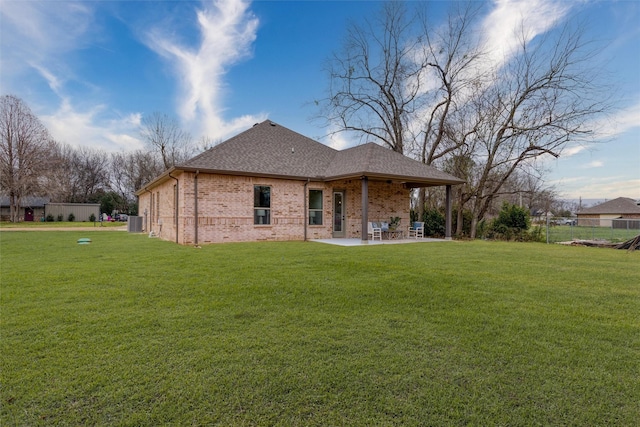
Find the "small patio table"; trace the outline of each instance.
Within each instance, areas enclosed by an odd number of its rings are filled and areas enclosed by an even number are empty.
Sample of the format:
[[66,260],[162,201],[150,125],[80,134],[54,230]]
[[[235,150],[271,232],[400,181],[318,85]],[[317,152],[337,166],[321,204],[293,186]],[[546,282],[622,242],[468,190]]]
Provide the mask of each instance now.
[[403,230],[390,230],[386,231],[383,231],[382,234],[383,239],[392,240],[398,240],[403,239]]

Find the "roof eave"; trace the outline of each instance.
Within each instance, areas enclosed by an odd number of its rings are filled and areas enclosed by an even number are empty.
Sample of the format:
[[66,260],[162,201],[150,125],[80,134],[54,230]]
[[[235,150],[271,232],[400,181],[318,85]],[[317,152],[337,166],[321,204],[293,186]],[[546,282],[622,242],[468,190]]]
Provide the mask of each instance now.
[[149,192],[148,188],[151,188],[169,179],[169,175],[173,172],[177,170],[183,170],[180,168],[174,166],[167,170],[157,177],[139,189],[134,193],[136,196],[140,196],[145,192]]
[[346,179],[359,179],[365,176],[374,180],[385,180],[398,181],[402,183],[407,187],[411,188],[446,185],[457,185],[465,183],[465,181],[457,178],[448,179],[436,178],[425,178],[413,176],[390,174],[373,173],[364,171],[358,172],[331,176],[326,178],[325,181],[334,181]]
[[247,176],[263,178],[296,180],[303,181],[311,180],[314,181],[326,182],[337,181],[347,179],[360,179],[365,176],[374,180],[389,180],[402,183],[407,188],[415,188],[448,185],[457,185],[465,183],[465,181],[457,178],[448,179],[434,178],[424,178],[413,176],[390,174],[373,173],[364,171],[325,177],[326,176],[304,176],[280,174],[226,170],[218,169],[177,166],[166,171],[161,175],[138,190],[135,194],[139,196],[143,193],[169,179],[169,175],[175,171],[240,176]]

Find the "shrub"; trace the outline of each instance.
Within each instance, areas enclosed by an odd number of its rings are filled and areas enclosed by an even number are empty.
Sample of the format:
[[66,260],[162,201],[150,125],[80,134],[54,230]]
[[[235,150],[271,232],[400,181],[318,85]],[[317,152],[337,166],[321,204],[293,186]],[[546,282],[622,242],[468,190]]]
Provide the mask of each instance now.
[[424,227],[424,236],[444,236],[445,232],[445,217],[441,212],[436,209],[429,209],[424,212],[423,221],[425,222]]
[[54,222],[54,216],[52,214],[48,214],[46,217],[46,222]]
[[487,237],[502,240],[515,240],[526,241],[531,240],[531,236],[526,233],[531,224],[528,211],[525,209],[505,202],[497,218],[493,220],[487,232]]
[[71,222],[73,222],[75,219],[75,215],[72,213],[70,213],[68,217],[68,221]]
[[63,220],[63,215],[61,214],[60,213],[57,217],[57,221],[60,222],[64,221]]
[[96,221],[96,217],[95,214],[92,213],[89,218],[90,223],[91,222],[95,222]]

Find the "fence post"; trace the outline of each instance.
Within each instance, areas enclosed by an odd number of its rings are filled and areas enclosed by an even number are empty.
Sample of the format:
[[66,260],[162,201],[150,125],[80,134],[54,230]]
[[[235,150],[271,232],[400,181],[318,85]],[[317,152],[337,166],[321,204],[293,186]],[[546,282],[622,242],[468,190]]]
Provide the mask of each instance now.
[[549,244],[549,223],[550,225],[549,217],[550,216],[546,215],[546,243]]

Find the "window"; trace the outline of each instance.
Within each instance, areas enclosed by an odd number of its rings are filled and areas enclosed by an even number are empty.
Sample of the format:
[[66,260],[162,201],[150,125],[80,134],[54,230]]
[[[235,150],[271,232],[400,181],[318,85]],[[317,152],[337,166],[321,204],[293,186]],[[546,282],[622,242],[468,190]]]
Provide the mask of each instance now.
[[254,186],[254,224],[270,224],[270,195],[271,191],[269,186]]
[[309,225],[323,225],[323,194],[322,190],[309,190]]

